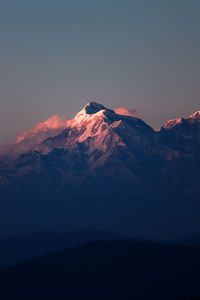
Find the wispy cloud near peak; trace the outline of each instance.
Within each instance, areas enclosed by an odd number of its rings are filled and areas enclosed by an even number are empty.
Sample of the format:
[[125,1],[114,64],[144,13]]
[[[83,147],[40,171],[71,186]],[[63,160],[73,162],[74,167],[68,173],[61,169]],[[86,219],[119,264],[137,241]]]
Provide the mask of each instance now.
[[26,131],[19,135],[17,137],[15,144],[17,144],[21,142],[26,139],[29,139],[36,138],[39,140],[44,137],[46,136],[47,137],[52,133],[57,133],[57,131],[62,130],[65,126],[67,120],[63,117],[61,117],[57,115],[53,115],[45,121],[40,123],[36,124],[34,128],[30,130]]
[[26,131],[23,132],[16,137],[16,141],[12,144],[8,144],[1,147],[0,150],[0,156],[15,157],[25,152],[30,150],[36,145],[40,143],[44,140],[48,138],[56,135],[60,133],[65,127],[67,120],[63,117],[61,117],[57,115],[53,115],[45,121],[39,123],[35,125],[33,129]]
[[128,109],[125,107],[120,107],[115,109],[114,108],[115,113],[121,115],[125,115],[134,117],[141,118],[141,115],[138,109],[134,108],[135,109]]

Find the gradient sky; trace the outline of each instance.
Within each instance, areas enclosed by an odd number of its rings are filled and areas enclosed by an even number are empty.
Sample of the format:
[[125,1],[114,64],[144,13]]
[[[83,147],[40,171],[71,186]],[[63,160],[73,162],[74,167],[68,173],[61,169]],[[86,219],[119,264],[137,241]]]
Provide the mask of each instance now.
[[70,118],[82,108],[88,101],[93,99],[109,107],[119,107],[124,106],[130,109],[137,108],[141,113],[143,119],[155,128],[159,128],[163,122],[169,119],[181,116],[187,116],[200,108],[200,0],[192,0],[75,0],[0,0],[0,144],[9,141],[20,131],[31,128],[35,123],[43,121],[53,114],[57,114]]

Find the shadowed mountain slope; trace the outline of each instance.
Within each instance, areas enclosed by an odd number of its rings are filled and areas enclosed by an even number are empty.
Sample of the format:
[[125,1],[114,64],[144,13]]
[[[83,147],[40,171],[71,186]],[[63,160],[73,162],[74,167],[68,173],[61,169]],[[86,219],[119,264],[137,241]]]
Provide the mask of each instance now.
[[60,232],[50,231],[45,231],[39,232],[13,236],[0,236],[0,268],[18,263],[25,260],[31,259],[31,258],[47,254],[52,252],[56,252],[67,248],[71,248],[76,246],[85,244],[94,241],[101,241],[124,240],[125,238],[121,235],[110,232],[102,231],[94,231],[94,230],[70,232]]
[[200,246],[187,247],[181,246],[167,246],[163,244],[122,242],[97,242],[51,255],[46,256],[0,271],[0,295],[2,299],[22,299],[26,298],[31,299],[106,299],[112,300],[117,299],[164,300],[186,300],[196,296],[200,295]]
[[115,111],[95,102],[90,102],[71,120],[66,121],[64,130],[57,135],[44,140],[9,163],[0,163],[0,229],[4,233],[15,233],[27,230],[37,231],[46,228],[62,231],[87,230],[89,228],[130,234],[135,236],[156,238],[160,236],[167,238],[175,238],[200,234],[200,207],[199,194],[200,190],[199,127],[199,112],[188,118],[167,122],[159,132],[155,132],[152,128],[143,121],[135,117],[117,114]]

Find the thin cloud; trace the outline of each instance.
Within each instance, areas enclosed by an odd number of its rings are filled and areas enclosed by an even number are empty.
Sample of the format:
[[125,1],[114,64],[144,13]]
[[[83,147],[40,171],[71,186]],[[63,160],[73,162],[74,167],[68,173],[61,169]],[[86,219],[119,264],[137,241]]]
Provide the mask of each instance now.
[[47,138],[50,137],[54,136],[60,133],[65,127],[67,120],[63,117],[61,117],[57,115],[53,115],[45,121],[39,123],[35,125],[33,129],[26,131],[22,132],[21,134],[16,137],[16,141],[12,144],[5,145],[0,148],[0,155],[2,156],[15,157],[21,154],[22,153],[30,150],[35,146],[40,143]]
[[141,118],[141,115],[138,109],[134,108],[135,109],[128,109],[124,107],[122,107],[114,109],[115,113],[121,115],[131,116],[134,117]]

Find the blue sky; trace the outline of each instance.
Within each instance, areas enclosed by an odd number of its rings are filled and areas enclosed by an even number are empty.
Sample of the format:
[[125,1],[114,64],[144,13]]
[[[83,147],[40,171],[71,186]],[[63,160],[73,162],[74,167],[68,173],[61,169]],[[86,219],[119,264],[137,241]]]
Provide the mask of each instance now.
[[141,113],[143,119],[155,128],[159,128],[163,122],[169,119],[181,116],[187,116],[200,108],[200,1],[196,0],[159,0],[72,0],[4,0],[0,0],[0,144],[11,139],[22,130],[29,129],[36,123],[44,120],[55,113],[70,118],[84,106],[91,98],[109,107],[126,107],[130,109],[137,108]]

